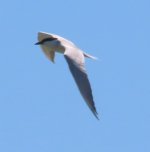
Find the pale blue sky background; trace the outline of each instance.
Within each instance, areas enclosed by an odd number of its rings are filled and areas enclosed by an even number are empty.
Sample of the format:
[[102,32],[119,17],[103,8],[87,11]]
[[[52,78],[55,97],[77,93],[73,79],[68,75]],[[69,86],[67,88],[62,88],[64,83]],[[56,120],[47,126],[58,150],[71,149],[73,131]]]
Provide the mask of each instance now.
[[[6,0],[1,2],[0,9],[0,51],[1,49],[0,61],[0,152],[60,152],[113,152],[149,152],[150,150],[150,0],[107,0],[106,1],[96,0],[89,1],[85,0],[44,0],[40,1],[32,0],[16,0],[10,1]],[[97,121],[88,108],[79,93],[62,55],[57,54],[55,65],[48,61],[39,47],[34,45],[37,40],[37,31],[43,31],[57,34],[62,36],[71,40],[85,51],[99,58],[97,61],[86,59],[86,66],[93,89],[93,93],[100,121]]]

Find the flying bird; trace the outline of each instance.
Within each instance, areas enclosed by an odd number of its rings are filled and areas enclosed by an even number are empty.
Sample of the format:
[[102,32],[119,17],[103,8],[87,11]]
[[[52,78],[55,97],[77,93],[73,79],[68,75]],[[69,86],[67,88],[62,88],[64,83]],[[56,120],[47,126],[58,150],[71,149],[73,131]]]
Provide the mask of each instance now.
[[43,51],[50,60],[54,63],[55,53],[55,52],[63,54],[68,64],[70,70],[72,74],[80,92],[85,101],[90,109],[97,119],[99,119],[98,116],[93,98],[92,91],[90,83],[88,79],[88,76],[85,69],[84,64],[85,57],[93,59],[97,59],[96,58],[84,52],[75,45],[75,44],[68,40],[64,38],[57,35],[43,32],[38,32],[38,42],[34,45],[40,45]]

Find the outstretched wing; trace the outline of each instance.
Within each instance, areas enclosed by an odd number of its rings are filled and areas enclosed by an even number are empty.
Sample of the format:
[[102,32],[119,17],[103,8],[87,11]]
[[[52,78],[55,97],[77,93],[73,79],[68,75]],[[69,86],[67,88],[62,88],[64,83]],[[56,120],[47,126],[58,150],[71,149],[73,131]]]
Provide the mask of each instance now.
[[49,59],[54,63],[55,53],[51,48],[43,45],[41,45],[41,47],[43,51],[48,58]]
[[96,110],[93,98],[92,91],[85,68],[84,67],[84,56],[83,52],[79,50],[76,48],[70,48],[66,50],[64,54],[66,60],[68,64],[70,70],[80,91],[81,94],[89,107],[97,119],[98,119],[98,114]]

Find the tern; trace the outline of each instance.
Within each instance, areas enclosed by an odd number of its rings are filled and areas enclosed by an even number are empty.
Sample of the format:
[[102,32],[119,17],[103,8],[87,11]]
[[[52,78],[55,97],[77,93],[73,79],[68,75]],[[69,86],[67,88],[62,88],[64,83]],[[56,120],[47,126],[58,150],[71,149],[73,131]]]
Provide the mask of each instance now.
[[50,60],[54,63],[55,53],[55,52],[63,54],[68,64],[70,70],[73,76],[79,90],[82,96],[90,109],[96,118],[99,119],[98,116],[93,98],[91,86],[87,75],[86,70],[84,66],[85,57],[87,58],[96,59],[96,58],[84,52],[75,45],[75,44],[68,40],[64,38],[57,35],[44,32],[38,32],[38,42],[34,45],[40,45],[43,51]]

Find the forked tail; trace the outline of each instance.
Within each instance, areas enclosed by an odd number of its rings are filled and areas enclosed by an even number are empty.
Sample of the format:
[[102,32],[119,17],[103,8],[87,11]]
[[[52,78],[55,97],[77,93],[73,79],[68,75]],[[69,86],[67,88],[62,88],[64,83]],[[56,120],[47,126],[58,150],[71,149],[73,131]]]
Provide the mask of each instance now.
[[84,52],[84,57],[90,58],[95,60],[99,59],[95,57],[88,54]]

